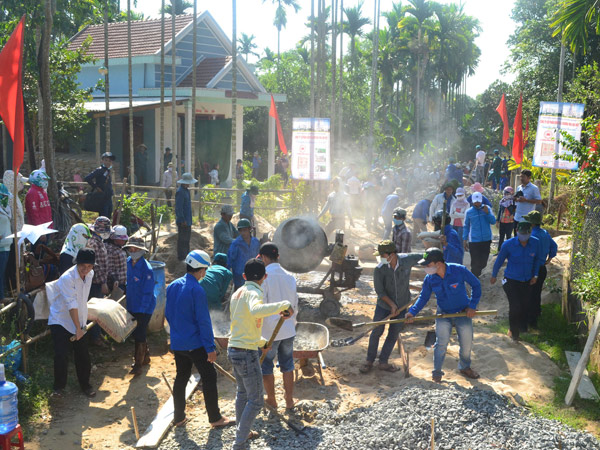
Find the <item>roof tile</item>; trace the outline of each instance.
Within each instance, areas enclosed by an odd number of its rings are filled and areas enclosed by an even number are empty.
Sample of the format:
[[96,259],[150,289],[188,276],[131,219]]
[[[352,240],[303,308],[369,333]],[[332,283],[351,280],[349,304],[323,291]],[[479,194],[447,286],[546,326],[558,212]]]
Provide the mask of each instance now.
[[[149,55],[154,54],[161,49],[161,18],[141,21],[131,21],[132,56]],[[98,25],[90,25],[86,27],[73,37],[69,44],[69,50],[76,50],[89,35],[93,38],[88,53],[100,59],[104,59],[104,27],[102,23]],[[108,24],[109,40],[109,59],[128,57],[127,40],[127,22],[117,22]],[[193,20],[193,15],[177,15],[175,22],[176,33],[178,33]],[[172,21],[171,17],[165,17],[165,46],[171,39],[171,33]]]
[[[196,87],[204,87],[228,64],[231,59],[230,55],[225,57],[215,57],[203,59],[196,67]],[[190,72],[186,78],[179,83],[178,87],[192,87],[192,82],[193,72]]]

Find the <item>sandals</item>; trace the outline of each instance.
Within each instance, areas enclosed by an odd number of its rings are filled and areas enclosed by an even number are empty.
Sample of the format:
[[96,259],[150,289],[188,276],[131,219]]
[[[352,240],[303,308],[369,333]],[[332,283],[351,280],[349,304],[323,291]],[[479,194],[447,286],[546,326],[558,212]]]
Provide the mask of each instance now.
[[187,424],[188,419],[186,416],[185,418],[178,422],[173,425],[178,428],[185,426],[186,422]]
[[250,440],[254,440],[260,437],[260,433],[257,431],[251,430],[249,433],[247,440],[250,441]]
[[235,425],[236,421],[235,419],[231,419],[227,417],[223,416],[222,417],[219,421],[214,422],[210,424],[213,429],[223,428],[229,426]]
[[381,362],[378,366],[378,369],[383,371],[392,372],[392,373],[397,371],[401,369],[400,368],[392,364],[387,363],[381,364]]
[[364,374],[365,374],[371,371],[373,367],[373,363],[367,362],[360,366],[359,371]]

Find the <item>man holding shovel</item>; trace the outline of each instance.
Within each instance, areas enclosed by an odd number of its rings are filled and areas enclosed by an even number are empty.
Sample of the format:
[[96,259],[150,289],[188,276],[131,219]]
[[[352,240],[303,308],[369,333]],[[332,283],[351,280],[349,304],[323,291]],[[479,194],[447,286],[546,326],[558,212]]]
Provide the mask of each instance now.
[[[379,243],[376,254],[381,256],[381,261],[374,271],[374,285],[377,296],[377,303],[372,321],[377,321],[400,317],[404,317],[405,311],[411,300],[409,286],[411,268],[418,263],[422,256],[420,253],[396,254],[396,246],[392,241],[384,240]],[[398,339],[399,334],[402,328],[402,324],[389,324],[388,333],[379,356],[379,369],[391,372],[399,371],[399,368],[388,362],[391,353]],[[385,325],[380,325],[372,330],[369,342],[366,361],[359,369],[361,373],[368,373],[372,368],[377,355],[379,341],[385,329]]]
[[294,312],[289,301],[284,301],[268,304],[263,304],[263,290],[261,286],[266,277],[266,272],[264,262],[256,259],[250,259],[245,263],[243,277],[247,282],[233,294],[230,304],[231,334],[228,345],[228,358],[232,365],[237,383],[236,403],[235,404],[237,429],[233,450],[245,448],[246,441],[255,439],[260,435],[250,428],[264,404],[263,392],[262,375],[259,359],[260,347],[264,353],[269,350],[265,345],[265,341],[261,336],[263,318],[278,313],[285,318],[291,318]]
[[[407,319],[415,317],[428,302],[432,292],[436,295],[438,309],[437,314],[447,314],[465,312],[467,317],[442,318],[436,319],[436,341],[434,347],[434,368],[431,379],[436,383],[440,383],[444,374],[442,368],[453,325],[456,329],[459,341],[459,362],[458,367],[461,374],[468,378],[475,379],[479,378],[479,374],[470,367],[471,363],[470,359],[473,337],[473,328],[472,319],[475,315],[477,306],[481,297],[481,285],[479,281],[465,266],[451,263],[445,263],[442,250],[435,248],[429,248],[418,263],[424,267],[427,274],[424,280],[419,298],[406,314]],[[465,282],[471,286],[472,296],[468,296],[465,286]],[[406,323],[412,323],[411,319]]]

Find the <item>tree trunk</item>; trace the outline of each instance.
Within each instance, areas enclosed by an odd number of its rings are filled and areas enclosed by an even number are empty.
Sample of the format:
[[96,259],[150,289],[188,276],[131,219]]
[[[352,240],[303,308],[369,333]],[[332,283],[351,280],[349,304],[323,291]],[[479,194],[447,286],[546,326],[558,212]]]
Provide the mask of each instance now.
[[197,0],[193,0],[193,15],[194,19],[193,26],[193,42],[192,51],[193,55],[192,62],[193,66],[192,79],[192,118],[191,141],[191,166],[190,171],[195,177],[196,169],[196,126],[195,128],[196,120],[196,93],[197,75],[196,71],[197,51]]
[[310,66],[310,116],[311,118],[315,117],[315,59],[314,50],[315,44],[314,40],[315,28],[314,1],[316,0],[311,0],[311,43]]
[[[160,74],[160,116],[159,147],[160,147],[158,151],[162,153],[165,149],[165,133],[164,129],[165,119],[164,101],[165,95],[165,87],[164,83],[165,73],[165,0],[162,0],[161,5],[161,51]],[[174,170],[176,177],[179,173],[179,170],[176,166]],[[130,183],[133,184],[134,180],[132,176]],[[167,170],[165,166],[162,170]]]
[[343,17],[343,0],[340,0],[340,49],[339,72],[339,89],[338,112],[337,116],[338,120],[338,146],[341,146],[342,142],[342,135],[343,113],[343,46],[343,37],[344,33],[343,24],[344,24]]
[[42,34],[41,43],[38,55],[38,65],[40,76],[39,88],[41,95],[40,113],[43,126],[43,138],[40,143],[42,147],[43,154],[45,161],[46,172],[50,178],[48,188],[48,195],[52,208],[53,216],[57,217],[58,211],[58,192],[53,141],[52,116],[52,102],[50,78],[49,56],[52,34],[54,9],[52,0],[45,0],[44,5],[44,11],[45,19]]
[[177,139],[178,137],[178,123],[176,107],[176,41],[176,25],[175,0],[171,0],[172,9],[171,14],[172,27],[171,28],[171,44],[172,42],[171,51],[172,55],[171,60],[171,124],[172,149],[177,173],[180,175],[185,171],[182,167],[182,160]]
[[129,106],[129,121],[128,126],[129,130],[129,144],[130,166],[129,180],[133,180],[135,172],[134,155],[134,138],[133,115],[133,108],[132,97],[133,93],[132,88],[132,58],[131,35],[131,0],[127,0],[127,32],[128,40],[127,44],[128,48],[128,84]]
[[370,167],[373,159],[374,145],[375,106],[377,83],[377,68],[379,37],[379,8],[380,0],[375,0],[374,7],[373,49],[372,54],[371,83],[370,106],[369,137],[369,147],[368,151],[369,159],[369,165]]
[[336,90],[336,79],[337,75],[336,66],[336,61],[337,19],[337,12],[338,0],[331,0],[331,8],[332,12],[331,16],[332,26],[332,34],[331,39],[332,43],[331,66],[331,88],[330,133],[332,156],[331,154],[332,161],[335,146],[337,142],[335,138],[334,128],[335,129],[337,91]]
[[106,71],[105,78],[105,148],[105,152],[111,152],[110,139],[110,95],[109,86],[110,88],[109,79],[110,75],[109,70],[108,45],[109,45],[108,20],[108,0],[105,0],[103,12],[104,40],[104,67]]
[[237,11],[236,0],[232,0],[232,94],[231,98],[232,104],[232,122],[231,145],[231,158],[230,171],[232,182],[233,182],[235,174],[236,159],[237,123],[237,44],[236,46],[237,38]]

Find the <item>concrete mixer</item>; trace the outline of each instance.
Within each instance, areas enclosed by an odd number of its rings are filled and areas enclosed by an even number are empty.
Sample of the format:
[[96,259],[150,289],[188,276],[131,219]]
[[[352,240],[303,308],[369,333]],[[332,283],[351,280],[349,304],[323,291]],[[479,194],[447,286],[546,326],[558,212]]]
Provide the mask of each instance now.
[[[279,262],[284,269],[296,273],[306,273],[316,269],[325,257],[329,257],[331,265],[327,273],[320,282],[317,287],[299,286],[297,291],[303,293],[323,295],[323,299],[319,306],[321,314],[326,318],[339,315],[341,308],[340,300],[342,292],[355,288],[356,283],[362,272],[357,256],[346,254],[348,247],[343,242],[345,233],[341,230],[336,230],[334,243],[328,244],[326,233],[315,219],[311,217],[295,217],[281,223],[274,234],[273,241],[278,247],[280,256]],[[323,286],[328,279],[328,286]]]

